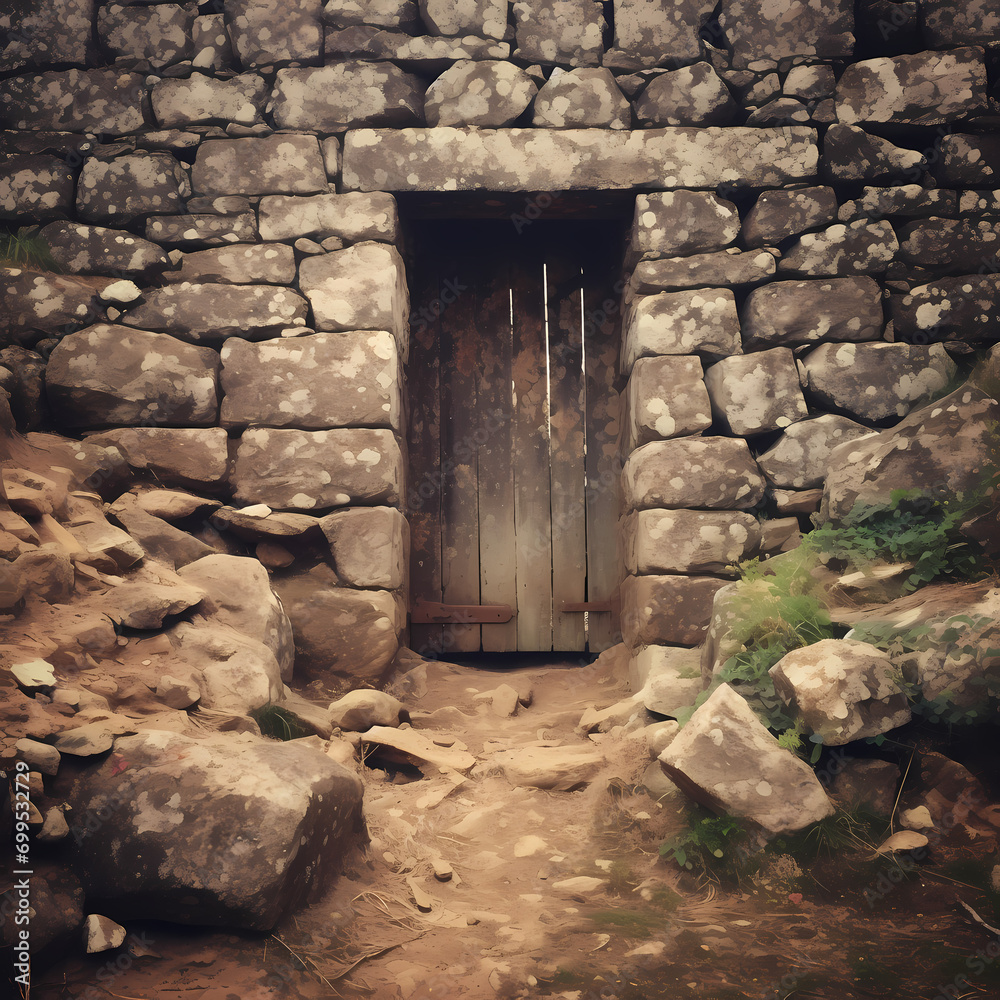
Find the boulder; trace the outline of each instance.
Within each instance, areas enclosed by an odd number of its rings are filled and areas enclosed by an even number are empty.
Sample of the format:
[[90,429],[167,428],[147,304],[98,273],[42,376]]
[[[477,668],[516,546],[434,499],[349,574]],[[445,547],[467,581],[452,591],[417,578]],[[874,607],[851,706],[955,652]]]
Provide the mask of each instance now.
[[802,391],[793,353],[788,347],[777,347],[747,355],[736,355],[722,360],[705,370],[705,381],[715,418],[736,435],[746,436],[784,428],[807,416],[808,410]]
[[749,248],[773,246],[792,236],[833,222],[837,217],[837,197],[832,187],[822,186],[778,191],[766,191],[761,194],[743,221],[741,233],[744,245]]
[[629,293],[636,295],[695,288],[749,285],[756,285],[771,279],[776,271],[776,257],[769,251],[742,252],[732,247],[721,251],[696,254],[688,256],[639,261],[629,280]]
[[223,126],[231,122],[247,127],[263,122],[261,111],[270,93],[263,77],[255,73],[244,73],[225,80],[197,72],[187,78],[166,78],[159,80],[151,90],[151,101],[154,114],[161,128],[184,128],[193,124],[217,123]]
[[515,25],[517,47],[513,56],[531,63],[556,64],[574,66],[595,66],[600,64],[603,51],[603,32],[606,27],[601,3],[591,0],[515,0],[512,9]]
[[[699,663],[700,655],[697,650],[684,648],[651,645],[643,649],[635,655],[630,663],[630,677],[635,679],[631,686],[638,691],[638,698],[648,711],[664,716],[672,717],[689,707],[693,706],[703,687]],[[660,746],[656,756],[666,747],[668,740]]]
[[834,414],[824,414],[792,423],[767,451],[757,456],[757,462],[771,483],[781,488],[801,490],[821,487],[825,478],[830,457],[834,449],[843,444],[872,433],[870,428],[847,417]]
[[169,485],[212,488],[226,480],[228,463],[228,441],[226,432],[221,428],[183,428],[133,427],[105,431],[89,439],[93,443],[117,448],[132,468],[150,471],[162,484]]
[[732,51],[732,65],[734,69],[758,68],[762,65],[773,65],[789,57],[850,58],[854,47],[854,4],[849,0],[796,0],[779,8],[762,7],[747,0],[723,0],[718,17],[719,24]]
[[748,296],[743,309],[741,319],[744,344],[749,348],[778,344],[794,345],[827,339],[837,341],[861,341],[881,339],[884,322],[880,287],[873,278],[865,276],[811,280],[774,282],[753,290]]
[[628,129],[631,125],[631,105],[619,88],[611,71],[603,67],[585,67],[566,71],[556,67],[538,93],[533,106],[532,124],[536,127],[557,128],[595,128]]
[[323,40],[322,13],[322,0],[225,0],[226,24],[235,56],[244,67],[268,66],[300,61],[317,61],[322,53]]
[[322,888],[361,829],[362,784],[355,774],[310,747],[226,733],[205,735],[198,739],[156,730],[118,740],[116,756],[79,774],[68,794],[74,817],[74,864],[90,904],[125,920],[151,913],[174,922],[270,930],[282,915]]
[[279,134],[267,136],[224,139],[208,139],[200,144],[192,171],[192,185],[196,194],[210,197],[227,195],[306,194],[327,191],[327,178],[318,139],[312,135]]
[[294,642],[291,625],[279,599],[272,589],[267,571],[255,558],[213,554],[183,566],[177,574],[181,579],[202,590],[206,595],[194,620],[196,625],[201,619],[210,625],[221,624],[263,644],[270,650],[279,665],[281,679],[291,679],[294,660]]
[[0,72],[9,73],[27,66],[66,65],[84,66],[87,60],[95,7],[95,0],[35,0],[29,3],[19,3],[0,13],[0,27],[4,40],[0,45]]
[[196,10],[191,4],[164,3],[146,6],[127,6],[116,2],[99,7],[96,24],[98,36],[103,47],[110,51],[115,59],[128,63],[138,62],[156,68],[162,68],[189,58],[193,55],[192,31]]
[[893,325],[898,339],[922,343],[941,340],[952,340],[970,343],[994,343],[997,339],[998,315],[1000,311],[1000,275],[969,274],[958,277],[943,278],[912,288],[909,293],[891,298]]
[[461,126],[465,125],[499,128],[511,125],[525,112],[537,92],[536,84],[524,70],[509,62],[466,60],[455,63],[435,80],[427,90],[424,102],[424,118],[429,126]]
[[400,447],[392,431],[360,428],[317,431],[251,428],[242,434],[231,479],[237,500],[248,503],[265,503],[274,508],[312,511],[354,503],[373,504],[397,504],[402,493],[404,469]]
[[750,509],[761,500],[765,491],[764,480],[744,440],[724,437],[690,437],[648,443],[632,452],[625,464],[622,474],[622,497],[624,510],[660,508]]
[[648,441],[696,434],[709,428],[712,422],[710,401],[703,379],[702,365],[697,357],[678,355],[641,358],[634,363],[625,392],[624,413],[625,453]]
[[514,786],[536,788],[552,791],[570,791],[584,787],[597,775],[605,761],[603,754],[591,744],[572,745],[564,746],[529,746],[522,749],[496,753],[487,761],[490,768],[499,768],[508,782]]
[[745,700],[727,684],[721,684],[659,756],[660,764],[667,776],[691,797],[713,811],[745,819],[760,827],[767,837],[797,831],[833,814],[834,808],[812,769],[792,752],[783,748],[758,720]]
[[94,322],[100,322],[104,317],[104,310],[96,300],[94,286],[77,279],[28,269],[14,268],[0,268],[0,285],[5,297],[5,309],[0,312],[0,343],[32,346],[41,336],[65,334]]
[[836,344],[821,344],[804,356],[800,361],[807,398],[826,408],[836,408],[862,421],[875,422],[900,418],[940,393],[956,374],[957,368],[941,344],[925,346],[894,343]]
[[865,643],[849,639],[828,639],[789,652],[770,669],[769,673],[779,697],[793,711],[809,733],[825,745],[841,745],[860,739],[875,737],[907,723],[911,717],[908,700],[898,681],[898,673],[889,655]]
[[52,222],[40,232],[60,269],[73,273],[97,274],[131,278],[151,278],[170,266],[169,259],[160,247],[127,231],[86,225],[74,222]]
[[291,289],[269,285],[234,285],[226,283],[184,283],[147,290],[141,304],[132,308],[121,317],[122,324],[149,330],[162,331],[195,343],[214,342],[233,336],[254,340],[263,339],[285,328],[305,327],[308,305],[303,297]]
[[291,285],[295,281],[296,269],[293,247],[282,243],[262,243],[255,245],[243,245],[197,251],[181,255],[180,268],[163,276],[171,283],[190,282],[194,284],[214,283]]
[[391,334],[383,331],[324,332],[310,336],[251,343],[235,337],[227,340],[222,349],[221,383],[224,394],[219,422],[226,427],[244,427],[251,423],[273,427],[295,427],[306,430],[356,426],[401,428],[401,374],[396,345]]
[[408,341],[409,296],[406,283],[404,263],[398,251],[393,247],[374,242],[363,242],[346,249],[305,259],[300,264],[299,275],[300,288],[309,300],[317,329],[324,331],[367,330],[386,330],[394,335],[405,358]]
[[75,517],[70,529],[71,534],[87,553],[110,559],[119,572],[124,571],[144,558],[145,552],[142,546],[125,531],[111,524],[95,510],[94,520],[83,520]]
[[[457,4],[450,0],[419,0],[420,15],[429,33],[433,35],[454,36],[472,35],[484,38],[503,40],[507,27],[507,0],[478,0]],[[397,14],[397,19],[384,26],[392,26],[403,21],[403,17]],[[365,23],[380,23],[368,19]]]
[[76,204],[78,217],[89,222],[126,222],[152,214],[168,214],[184,210],[186,196],[190,194],[188,179],[179,162],[170,153],[152,152],[137,152],[108,159],[91,156],[84,163],[77,185]]
[[655,66],[664,64],[675,65],[694,62],[701,57],[700,30],[706,24],[714,10],[715,5],[708,0],[614,0],[614,50],[606,54],[605,65],[609,65],[609,59],[613,59],[616,65]]
[[847,66],[838,83],[836,101],[838,121],[846,125],[868,122],[880,122],[916,125],[937,125],[951,122],[983,112],[986,106],[986,70],[982,48],[971,46],[943,51],[933,51],[864,60]]
[[932,270],[938,275],[977,272],[982,273],[1000,271],[1000,221],[931,218],[910,223],[900,230],[899,258],[907,264]]
[[730,575],[735,564],[756,554],[761,538],[759,523],[755,517],[745,512],[648,509],[631,513],[619,524],[619,537],[626,570],[632,574],[705,574]]
[[695,646],[703,640],[711,616],[713,599],[716,592],[726,584],[725,580],[712,577],[669,575],[626,577],[621,586],[621,627],[623,640],[631,651],[650,644]]
[[12,567],[13,573],[18,577],[24,592],[40,598],[50,604],[64,604],[73,596],[75,577],[73,564],[68,554],[57,543],[47,543],[37,548],[22,552],[14,561]]
[[811,276],[838,275],[883,274],[900,248],[891,224],[886,221],[871,222],[860,220],[846,225],[838,223],[816,232],[802,234],[778,263],[778,272]]
[[830,126],[825,137],[821,165],[823,173],[838,181],[890,182],[902,178],[913,184],[921,179],[923,167],[927,165],[927,158],[917,151],[898,146],[879,136],[866,133],[861,127],[841,123]]
[[659,74],[653,78],[635,103],[635,111],[638,121],[646,127],[689,125],[726,125],[732,122],[737,106],[728,88],[709,62],[699,62],[692,65]]
[[629,255],[633,264],[641,256],[648,255],[647,259],[674,256],[721,249],[734,242],[740,227],[739,214],[734,204],[710,192],[680,190],[651,194],[641,194],[637,196],[629,249]]
[[893,490],[942,491],[946,494],[968,495],[982,489],[984,472],[991,467],[991,450],[990,424],[1000,419],[1000,405],[979,388],[968,385],[911,413],[896,426],[866,439],[841,445],[831,455],[821,511],[823,521],[846,522],[855,504],[888,505]]
[[417,767],[431,776],[443,772],[453,778],[456,772],[460,774],[468,773],[476,763],[476,758],[452,737],[429,730],[419,732],[411,728],[399,729],[389,726],[373,726],[365,732],[361,742],[361,747],[374,749],[379,758],[388,762],[409,764]]
[[329,709],[330,722],[333,727],[355,732],[363,732],[374,726],[393,727],[398,726],[402,718],[409,718],[403,703],[383,691],[358,689],[352,691],[330,704]]
[[[67,70],[47,71],[35,75],[7,78],[0,96],[0,127],[39,131],[95,133],[116,136],[141,130],[144,126],[142,104],[145,91],[143,75],[112,68],[84,69],[71,68]],[[80,41],[90,36],[89,24]]]
[[261,239],[285,240],[302,237],[310,237],[321,241],[332,236],[338,237],[346,243],[356,243],[368,241],[395,243],[399,237],[399,218],[395,199],[391,194],[379,192],[369,193],[349,192],[345,194],[322,194],[310,196],[294,196],[276,195],[262,198],[259,208]]
[[218,356],[211,350],[190,345],[170,336],[108,324],[100,324],[63,338],[51,354],[45,377],[49,402],[63,424],[72,427],[166,423],[199,426],[214,424],[217,418],[217,388]]
[[345,60],[320,67],[278,70],[272,101],[275,124],[280,128],[333,132],[366,124],[402,128],[422,124],[425,86],[419,77],[405,72],[393,64]]
[[75,181],[73,172],[60,157],[28,154],[3,157],[4,174],[0,179],[0,220],[12,222],[29,218],[36,222],[65,218],[73,213]]
[[690,355],[696,353],[727,356],[741,353],[740,329],[734,294],[730,289],[701,289],[637,297],[626,309],[623,321],[622,367],[623,373],[630,374],[637,360],[644,357],[664,355]]
[[409,528],[407,520],[398,510],[388,507],[359,508],[332,513],[321,519],[320,526],[330,546],[338,578],[351,586],[356,587],[392,590],[405,586],[408,580]]

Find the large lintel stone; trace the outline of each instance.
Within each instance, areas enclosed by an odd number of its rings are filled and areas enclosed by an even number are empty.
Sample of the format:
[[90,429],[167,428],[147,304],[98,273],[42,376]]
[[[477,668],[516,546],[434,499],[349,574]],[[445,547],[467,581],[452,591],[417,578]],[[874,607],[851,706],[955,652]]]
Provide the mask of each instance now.
[[309,336],[252,343],[235,337],[227,340],[222,350],[222,387],[225,394],[221,412],[221,424],[230,427],[253,425],[310,429],[359,426],[400,428],[400,374],[396,344],[391,334],[380,331],[325,332]]
[[752,456],[746,441],[740,438],[718,437],[690,437],[648,443],[632,452],[625,464],[622,474],[622,499],[625,510],[657,508],[742,510],[754,507],[763,497],[765,490],[764,478]]
[[238,448],[232,478],[236,499],[244,503],[264,503],[274,508],[311,511],[351,504],[396,505],[402,493],[404,472],[402,451],[392,431],[373,429],[338,429],[318,431],[252,428],[244,432]]
[[206,196],[231,195],[257,195],[274,193],[307,194],[327,191],[327,178],[318,140],[312,135],[277,134],[272,136],[208,140],[200,145],[192,173],[192,182],[196,194]]
[[536,129],[482,130],[471,128],[355,129],[344,138],[344,190],[433,191],[462,190],[523,191],[654,188],[713,188],[721,184],[774,185],[814,178],[818,160],[815,131],[808,128],[677,128],[628,131],[601,129],[540,130]]
[[351,192],[343,194],[322,194],[301,197],[281,195],[268,196],[262,199],[259,208],[260,237],[265,240],[280,240],[295,239],[303,236],[321,240],[333,235],[351,243],[370,241],[397,242],[399,221],[396,203],[392,195],[380,192],[366,193]]
[[622,349],[622,369],[627,375],[638,358],[662,355],[684,355],[700,352],[723,356],[741,353],[739,323],[734,294],[730,289],[702,289],[637,297],[629,307],[624,318],[624,333]]

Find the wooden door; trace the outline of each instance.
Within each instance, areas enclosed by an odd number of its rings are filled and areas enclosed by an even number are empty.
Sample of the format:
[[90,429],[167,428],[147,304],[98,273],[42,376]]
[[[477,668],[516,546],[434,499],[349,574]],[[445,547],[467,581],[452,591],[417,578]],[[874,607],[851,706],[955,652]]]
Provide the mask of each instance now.
[[466,651],[602,650],[618,640],[610,611],[563,611],[563,605],[611,600],[617,585],[615,551],[618,477],[616,363],[618,348],[620,241],[618,227],[577,221],[535,222],[518,234],[510,222],[459,221],[419,223],[409,270],[411,294],[411,353],[408,371],[410,472],[407,511],[411,526],[411,598],[463,605],[508,604],[516,613],[504,624],[413,625],[410,644],[430,656]]

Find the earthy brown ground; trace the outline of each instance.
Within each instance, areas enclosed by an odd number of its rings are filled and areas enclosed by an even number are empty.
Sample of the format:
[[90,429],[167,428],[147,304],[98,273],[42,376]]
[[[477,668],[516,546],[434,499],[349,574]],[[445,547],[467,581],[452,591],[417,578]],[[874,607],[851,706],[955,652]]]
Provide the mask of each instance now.
[[[679,797],[655,801],[638,783],[647,761],[643,742],[604,738],[608,766],[584,789],[567,792],[514,787],[490,765],[490,755],[504,749],[554,741],[587,743],[574,729],[587,705],[607,706],[621,697],[621,680],[601,665],[559,664],[505,671],[431,663],[424,690],[400,692],[412,711],[414,727],[459,740],[481,761],[473,775],[458,785],[441,775],[367,767],[366,813],[373,843],[347,860],[343,876],[323,898],[267,935],[130,923],[138,955],[74,957],[36,972],[31,998],[115,997],[131,1000],[262,1000],[273,997],[306,1000],[329,997],[487,1000],[525,996],[605,1000],[633,998],[787,998],[936,1000],[939,996],[1000,998],[1000,943],[955,904],[962,898],[994,925],[999,894],[989,887],[997,859],[994,841],[940,843],[917,872],[876,900],[864,894],[895,869],[857,842],[809,857],[774,859],[738,883],[696,876],[659,857],[658,846],[681,822]],[[504,682],[534,691],[532,703],[512,718],[498,718],[477,695]],[[595,893],[560,891],[553,884],[580,874],[604,880]],[[437,881],[431,867],[439,857],[455,872],[449,881]],[[431,896],[429,913],[415,907],[411,884]]]

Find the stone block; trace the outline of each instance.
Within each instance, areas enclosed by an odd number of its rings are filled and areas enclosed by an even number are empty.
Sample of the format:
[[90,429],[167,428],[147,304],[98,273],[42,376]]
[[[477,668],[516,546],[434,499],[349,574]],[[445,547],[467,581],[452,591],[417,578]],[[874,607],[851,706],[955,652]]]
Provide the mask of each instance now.
[[116,60],[144,63],[154,68],[162,68],[192,57],[194,51],[192,35],[196,10],[193,4],[162,3],[146,6],[127,6],[116,2],[99,7],[97,18],[97,32],[103,46],[111,52]]
[[182,245],[193,249],[232,245],[237,243],[254,242],[259,238],[256,215],[252,210],[234,214],[202,214],[168,215],[151,217],[146,223],[146,237],[163,245]]
[[166,335],[102,323],[63,338],[51,354],[45,375],[49,403],[65,426],[91,428],[111,425],[164,424],[203,426],[216,423],[218,408],[217,389],[218,355],[210,349],[193,346]]
[[30,220],[36,223],[68,217],[73,211],[75,188],[75,180],[73,172],[61,157],[29,154],[0,157],[0,164],[3,172],[0,176],[0,221]]
[[400,69],[392,63],[377,63],[346,60],[321,67],[283,69],[278,72],[272,99],[274,120],[279,128],[301,129],[330,132],[366,125],[381,125],[399,129],[422,124],[425,86],[419,78]]
[[1000,37],[1000,4],[995,0],[970,0],[960,5],[955,5],[946,0],[920,0],[923,38],[929,48],[947,49],[960,45],[993,43]]
[[327,191],[327,178],[318,141],[314,136],[277,134],[272,136],[206,140],[200,145],[192,172],[192,182],[195,194],[207,196],[231,195],[306,194]]
[[824,140],[821,168],[823,174],[837,181],[893,182],[902,179],[913,184],[920,180],[928,158],[914,150],[897,146],[888,140],[866,132],[856,125],[835,124],[830,126]]
[[291,285],[295,282],[296,268],[293,248],[283,243],[265,243],[252,245],[238,245],[217,249],[211,249],[182,254],[179,269],[163,275],[169,283],[190,282],[197,284],[214,283]]
[[673,65],[694,62],[701,57],[700,30],[713,13],[715,5],[709,0],[614,0],[614,56],[616,60],[626,60],[640,66],[654,66],[666,63]]
[[710,399],[703,380],[702,364],[697,357],[679,355],[641,358],[635,362],[626,388],[624,412],[625,453],[630,452],[636,447],[649,441],[696,434],[709,428],[712,422]]
[[620,529],[624,564],[628,574],[707,574],[731,576],[736,563],[756,555],[761,538],[760,524],[753,515],[744,512],[648,509],[631,513],[621,522]]
[[767,344],[794,345],[827,339],[838,341],[881,340],[884,323],[881,289],[872,277],[848,277],[813,280],[775,282],[753,290],[747,298],[741,316],[744,343],[749,349]]
[[74,222],[53,222],[44,228],[41,234],[58,265],[67,273],[100,274],[118,277],[137,278],[149,278],[171,266],[169,260],[160,247],[127,231],[86,225]]
[[974,274],[940,279],[914,288],[908,294],[892,298],[892,318],[897,339],[926,343],[941,340],[955,340],[970,343],[993,343],[1000,338],[1000,276]]
[[342,427],[388,427],[400,431],[401,413],[401,372],[393,335],[383,331],[353,331],[251,343],[233,336],[223,345],[221,383],[224,394],[220,422],[227,427],[244,427],[250,424],[267,427],[293,427],[308,430]]
[[832,187],[823,186],[782,191],[764,191],[743,221],[742,238],[744,245],[750,248],[776,245],[791,236],[834,222],[837,217],[837,197]]
[[694,646],[703,641],[711,615],[712,603],[715,593],[726,584],[725,580],[709,577],[660,575],[656,576],[629,576],[623,582],[621,588],[621,624],[623,641],[632,652],[646,645],[679,645]]
[[262,240],[286,240],[305,236],[320,240],[334,235],[349,243],[372,241],[395,243],[399,237],[399,218],[395,199],[391,194],[378,192],[370,193],[351,192],[344,194],[323,194],[303,197],[274,195],[262,198],[259,208],[259,223]]
[[11,129],[63,131],[104,134],[112,136],[127,134],[144,128],[142,105],[145,93],[145,82],[142,74],[110,69],[83,70],[72,68],[64,71],[47,71],[35,75],[8,78],[0,95],[0,127]]
[[823,485],[831,452],[839,445],[871,433],[871,429],[846,417],[834,414],[824,414],[813,418],[802,420],[789,426],[775,444],[757,458],[758,464],[773,484],[780,488],[799,490],[814,489]]
[[105,318],[105,313],[97,301],[94,286],[74,278],[19,268],[0,268],[0,288],[3,292],[5,309],[0,310],[0,344],[34,344],[40,336],[60,335]]
[[836,101],[838,121],[845,125],[868,122],[896,123],[915,125],[936,125],[953,122],[984,111],[987,103],[984,55],[982,47],[971,46],[943,51],[929,51],[912,54],[864,60],[847,66],[838,83]]
[[339,63],[347,59],[361,60],[392,61],[408,71],[426,75],[441,73],[458,60],[506,60],[510,58],[510,44],[468,35],[460,38],[419,35],[414,37],[401,31],[388,31],[375,27],[357,26],[338,31],[328,30],[325,37],[324,51],[327,64]]
[[724,437],[690,437],[648,443],[635,450],[626,461],[622,474],[622,497],[624,510],[659,508],[697,508],[729,510],[751,509],[763,498],[765,487],[764,479],[744,440]]
[[788,347],[778,347],[750,354],[726,358],[708,368],[705,373],[705,381],[715,417],[734,434],[746,436],[784,428],[807,415],[808,410],[802,391],[793,353]]
[[231,41],[225,26],[224,13],[201,15],[194,19],[192,33],[193,54],[192,64],[200,70],[217,72],[230,70],[233,64],[234,58]]
[[710,192],[681,190],[637,195],[629,248],[629,258],[633,261],[644,255],[655,257],[669,257],[722,249],[735,240],[740,228],[739,214],[735,205]]
[[737,106],[728,88],[709,62],[700,62],[659,74],[648,84],[634,105],[637,120],[644,126],[713,125],[727,125],[733,120]]
[[246,126],[262,123],[261,111],[269,95],[269,89],[264,78],[254,73],[244,73],[225,80],[200,73],[195,73],[187,78],[165,78],[158,81],[151,90],[151,103],[156,120],[162,128],[183,128],[189,125],[217,123],[224,126],[230,122]]
[[936,189],[927,189],[917,184],[890,187],[865,187],[861,197],[840,206],[837,218],[842,222],[852,222],[864,218],[871,219],[946,216],[958,214],[958,192]]
[[792,180],[813,179],[818,159],[815,130],[804,128],[763,129],[734,127],[726,128],[677,128],[638,130],[578,129],[555,130],[513,129],[502,131],[452,128],[354,129],[344,137],[344,190],[438,191],[447,190],[536,191],[627,189],[655,184],[663,188],[708,188],[723,184],[778,186]]
[[899,259],[907,264],[935,271],[937,275],[1000,272],[1000,221],[931,218],[906,224],[899,232]]
[[406,586],[408,581],[409,527],[405,517],[396,509],[388,507],[350,508],[321,518],[320,526],[330,545],[336,572],[340,580],[353,587],[393,590]]
[[269,285],[235,285],[224,283],[191,284],[186,282],[147,291],[141,304],[131,309],[120,318],[123,325],[164,332],[198,343],[219,341],[232,335],[250,339],[263,339],[282,329],[304,326],[308,307],[305,299],[293,290]]
[[[372,25],[389,28],[397,27],[406,30],[418,30],[422,28],[417,0],[327,0],[323,14],[324,20],[329,24],[339,27],[354,25]],[[463,16],[458,13],[449,16]]]
[[424,102],[424,118],[429,126],[473,126],[500,128],[512,125],[526,110],[538,91],[535,83],[524,70],[509,62],[465,60],[456,63],[442,73],[427,89]]
[[179,428],[146,426],[108,430],[87,438],[90,442],[106,447],[116,447],[131,467],[152,473],[163,485],[213,489],[226,481],[228,457],[228,439],[225,431],[220,428]]
[[451,0],[419,0],[419,9],[424,24],[431,35],[456,36],[474,35],[479,37],[503,40],[507,29],[508,0],[468,0],[458,4]]
[[660,355],[686,355],[699,352],[723,356],[741,353],[739,322],[733,292],[728,289],[698,289],[689,291],[660,293],[656,295],[638,297],[627,308],[623,322],[622,371],[631,374],[632,367],[639,358]]
[[0,45],[0,72],[9,73],[25,67],[53,65],[71,65],[82,66],[86,64],[94,14],[95,0],[21,0],[0,13],[0,27],[4,40]]
[[748,285],[756,285],[773,277],[776,271],[776,256],[768,251],[742,252],[732,247],[725,250],[687,256],[638,261],[629,281],[629,294],[643,295],[694,288]]
[[[650,645],[636,653],[629,665],[630,681],[633,676],[643,678],[642,686],[632,689],[638,691],[638,699],[647,710],[661,716],[674,717],[687,708],[693,707],[702,690],[702,681],[699,664],[700,657],[697,651],[681,647]],[[669,742],[668,738],[659,748],[660,753]]]
[[860,220],[846,225],[838,223],[816,232],[802,234],[778,263],[778,273],[799,274],[804,276],[878,274],[885,272],[897,253],[899,245],[892,226],[886,221],[871,222]]
[[535,127],[557,128],[597,128],[628,129],[631,125],[631,105],[619,88],[611,71],[606,68],[586,67],[566,71],[556,67],[534,100],[532,123]]
[[822,344],[800,359],[806,395],[820,406],[836,408],[864,422],[895,421],[939,394],[956,374],[957,368],[941,344],[925,346],[898,343],[838,344]]
[[514,56],[532,63],[555,64],[573,66],[595,66],[600,64],[603,51],[603,34],[605,27],[602,4],[593,0],[514,0],[512,9],[514,18],[517,47]]
[[402,259],[396,248],[373,242],[364,242],[337,252],[310,257],[301,262],[299,270],[300,287],[311,303],[315,326],[321,331],[360,330],[387,330],[395,336],[401,354],[405,359],[408,341],[409,298]]
[[79,218],[93,222],[125,222],[151,214],[166,214],[183,211],[190,190],[187,177],[178,161],[170,153],[143,152],[120,156],[109,160],[91,157],[86,160],[79,178],[76,202]]
[[263,503],[276,509],[314,511],[351,504],[378,505],[397,505],[403,490],[404,462],[400,446],[392,431],[373,429],[339,429],[319,431],[251,428],[244,432],[238,448],[232,478],[236,498],[244,504]]
[[935,165],[935,173],[940,183],[957,186],[992,186],[1000,182],[1000,136],[989,134],[980,135],[970,134],[952,134],[940,138],[940,158]]
[[236,57],[244,67],[271,66],[297,61],[317,61],[323,52],[322,0],[225,0],[226,23]]

